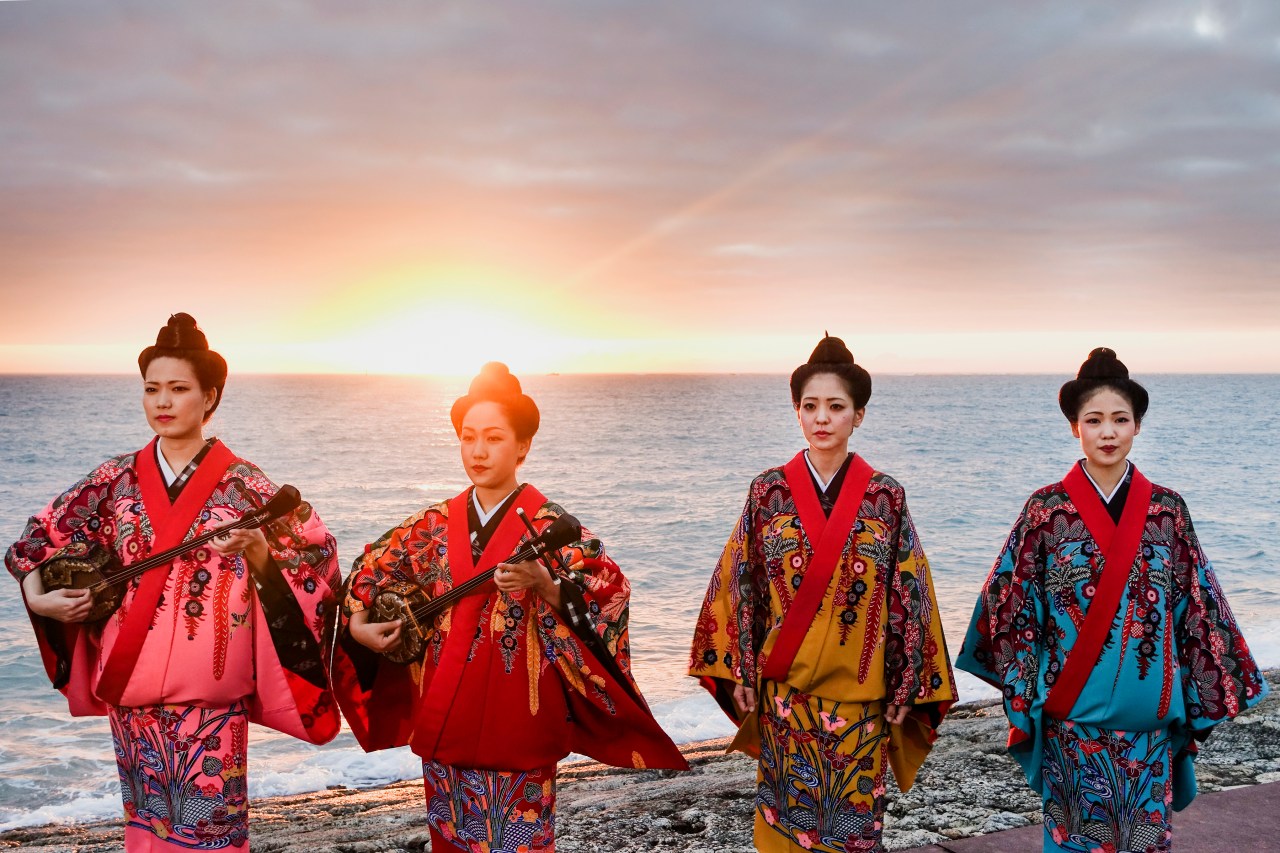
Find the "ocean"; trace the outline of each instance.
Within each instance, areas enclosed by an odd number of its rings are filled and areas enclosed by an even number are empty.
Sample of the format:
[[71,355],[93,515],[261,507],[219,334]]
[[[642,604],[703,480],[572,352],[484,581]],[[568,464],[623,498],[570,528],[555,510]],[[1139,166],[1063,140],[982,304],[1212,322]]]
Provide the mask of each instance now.
[[[742,507],[751,476],[786,461],[803,446],[784,376],[740,375],[549,376],[524,380],[542,410],[542,427],[520,476],[573,513],[600,538],[632,581],[632,642],[636,675],[659,720],[678,743],[730,734],[729,723],[684,670],[693,621],[711,571]],[[1028,494],[1063,475],[1080,453],[1055,402],[1062,376],[877,376],[865,423],[854,435],[853,448],[901,482],[931,565],[952,657],[957,652],[980,585]],[[210,430],[279,483],[293,483],[310,500],[337,538],[344,572],[368,541],[428,503],[454,495],[466,486],[447,410],[467,380],[384,376],[233,376]],[[1153,481],[1181,491],[1244,633],[1262,665],[1280,666],[1280,586],[1273,575],[1280,549],[1279,375],[1157,375],[1143,378],[1153,402],[1131,457]],[[118,817],[122,812],[108,725],[103,718],[72,719],[44,676],[16,582],[0,585],[0,829],[50,822]],[[141,412],[139,379],[128,376],[0,376],[0,539],[5,547],[18,537],[28,517],[107,457],[142,447],[152,437]],[[346,731],[330,745],[316,748],[256,727],[251,740],[249,782],[252,797],[296,793],[338,785],[367,786],[420,776],[420,763],[407,749],[364,755]],[[961,700],[995,696],[992,689],[961,673]]]

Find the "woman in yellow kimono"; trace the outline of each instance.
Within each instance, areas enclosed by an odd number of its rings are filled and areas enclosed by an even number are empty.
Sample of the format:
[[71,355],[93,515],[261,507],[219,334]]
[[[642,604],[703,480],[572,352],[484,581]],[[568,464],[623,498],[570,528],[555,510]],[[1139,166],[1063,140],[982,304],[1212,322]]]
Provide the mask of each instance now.
[[759,758],[754,841],[760,851],[880,851],[885,803],[884,769],[890,764],[901,789],[908,790],[934,739],[937,726],[956,694],[926,559],[915,532],[901,485],[848,450],[851,433],[863,422],[872,381],[841,340],[827,335],[791,377],[792,402],[809,447],[784,466],[770,469],[753,479],[743,512],[712,577],[696,627],[689,668],[741,728],[731,747]]

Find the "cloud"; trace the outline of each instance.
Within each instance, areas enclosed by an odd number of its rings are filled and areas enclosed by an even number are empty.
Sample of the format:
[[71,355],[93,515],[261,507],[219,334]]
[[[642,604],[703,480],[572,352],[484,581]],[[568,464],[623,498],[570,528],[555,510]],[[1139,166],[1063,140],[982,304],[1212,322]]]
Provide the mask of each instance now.
[[803,323],[812,301],[929,328],[1089,324],[1098,312],[1117,311],[1159,328],[1280,326],[1278,161],[1280,9],[1267,2],[1032,3],[962,8],[950,3],[894,4],[715,2],[483,4],[269,0],[207,3],[118,0],[87,5],[59,2],[0,4],[0,142],[6,153],[0,213],[0,300],[47,311],[47,293],[81,293],[103,282],[222,282],[230,298],[270,297],[272,305],[319,300],[382,267],[440,257],[499,260],[544,286],[637,323],[669,324],[671,300],[698,307],[696,319],[766,333],[779,322]]

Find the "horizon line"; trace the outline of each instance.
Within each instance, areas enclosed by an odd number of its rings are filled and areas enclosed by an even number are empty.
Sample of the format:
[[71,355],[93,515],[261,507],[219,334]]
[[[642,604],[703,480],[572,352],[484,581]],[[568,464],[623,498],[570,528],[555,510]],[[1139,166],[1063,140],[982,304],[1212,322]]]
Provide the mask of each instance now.
[[[523,377],[642,377],[715,376],[755,376],[768,377],[789,376],[790,370],[776,372],[755,370],[747,371],[700,370],[696,371],[624,371],[590,372],[561,371],[523,372],[516,375]],[[475,373],[377,372],[353,372],[267,371],[245,370],[227,374],[229,378],[246,376],[340,378],[351,377],[404,378],[415,377],[445,379],[472,378]],[[887,370],[874,372],[873,376],[1062,376],[1067,372],[1029,371],[900,371]],[[46,372],[10,371],[0,368],[0,377],[132,377],[136,373],[123,371],[50,371]],[[1229,371],[1143,371],[1141,376],[1280,376],[1280,370],[1233,370]]]

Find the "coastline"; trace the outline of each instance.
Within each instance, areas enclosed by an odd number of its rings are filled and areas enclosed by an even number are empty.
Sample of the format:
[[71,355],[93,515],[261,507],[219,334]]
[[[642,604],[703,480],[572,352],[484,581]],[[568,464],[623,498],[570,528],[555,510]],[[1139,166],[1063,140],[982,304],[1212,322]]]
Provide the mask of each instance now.
[[[741,754],[725,755],[726,738],[681,746],[692,767],[690,772],[621,770],[585,761],[561,767],[557,809],[557,849],[566,853],[679,849],[694,853],[751,853],[755,762]],[[889,850],[901,850],[1039,823],[1040,803],[1005,750],[1006,727],[1000,705],[995,700],[957,705],[944,721],[936,744],[912,791],[902,794],[891,783],[884,841]],[[369,789],[336,788],[304,794],[256,799],[251,804],[252,849],[282,853],[362,853],[428,850],[429,842],[420,781],[406,781]],[[1196,760],[1201,794],[1280,780],[1280,668],[1265,671],[1272,692],[1256,707],[1216,729]],[[52,824],[0,832],[0,849],[110,853],[121,849],[122,829],[116,820],[78,824]]]

